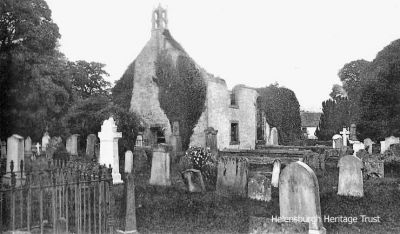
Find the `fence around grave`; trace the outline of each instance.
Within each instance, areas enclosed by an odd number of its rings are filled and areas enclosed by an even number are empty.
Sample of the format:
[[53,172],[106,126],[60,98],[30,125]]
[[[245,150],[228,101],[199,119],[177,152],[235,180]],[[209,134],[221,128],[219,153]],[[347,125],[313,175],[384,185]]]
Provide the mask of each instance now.
[[[46,170],[26,170],[22,173],[14,170],[12,161],[9,173],[5,173],[3,169],[0,172],[0,232],[11,230],[16,230],[46,233],[50,232],[55,233],[111,233],[113,229],[110,219],[112,194],[111,189],[112,183],[111,168],[107,168],[96,163],[88,163],[65,161],[52,161]],[[18,174],[25,177],[24,183],[17,184]],[[11,181],[10,183],[3,183],[3,179],[8,175],[9,174]]]

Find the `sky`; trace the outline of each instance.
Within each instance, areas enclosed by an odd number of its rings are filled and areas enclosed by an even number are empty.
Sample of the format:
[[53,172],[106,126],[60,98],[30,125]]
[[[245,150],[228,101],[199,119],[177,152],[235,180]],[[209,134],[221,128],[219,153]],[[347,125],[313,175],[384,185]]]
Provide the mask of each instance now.
[[303,111],[321,111],[321,103],[328,98],[333,84],[339,84],[338,71],[347,63],[358,59],[373,60],[378,52],[391,42],[400,38],[400,1],[392,0],[379,1],[339,0],[332,1],[310,0],[217,0],[63,0],[46,0],[52,12],[53,21],[58,25],[61,34],[60,49],[70,60],[82,60],[100,62],[106,64],[105,70],[111,75],[105,79],[113,83],[121,77],[129,64],[135,59],[150,38],[152,10],[160,4],[168,10],[168,27],[172,35],[198,64],[209,72],[226,80],[229,89],[238,84],[244,84],[251,87],[264,87],[275,82],[294,91]]

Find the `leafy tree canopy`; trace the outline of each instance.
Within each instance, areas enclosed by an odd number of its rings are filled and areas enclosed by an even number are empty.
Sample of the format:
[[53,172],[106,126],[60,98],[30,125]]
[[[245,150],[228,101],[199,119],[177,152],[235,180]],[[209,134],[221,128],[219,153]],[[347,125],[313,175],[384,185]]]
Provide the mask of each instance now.
[[289,144],[301,138],[301,127],[300,106],[295,94],[293,91],[284,87],[280,87],[277,83],[263,88],[256,89],[260,95],[261,105],[261,109],[265,111],[268,123],[278,129],[279,138],[279,142],[283,144]]

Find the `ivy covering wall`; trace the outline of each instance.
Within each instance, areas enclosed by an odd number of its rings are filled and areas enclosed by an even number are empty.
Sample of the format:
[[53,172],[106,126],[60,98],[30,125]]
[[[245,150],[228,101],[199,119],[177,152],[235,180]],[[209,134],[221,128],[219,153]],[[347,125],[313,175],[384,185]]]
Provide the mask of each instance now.
[[180,131],[180,135],[182,139],[182,144],[183,150],[189,149],[188,148],[193,131],[205,107],[206,95],[206,84],[202,77],[200,72],[191,58],[183,55],[178,56],[175,64],[171,56],[165,52],[161,52],[158,57],[156,63],[156,76],[155,80],[159,87],[159,100],[161,108],[163,109],[169,120],[172,125],[174,121],[179,121]]

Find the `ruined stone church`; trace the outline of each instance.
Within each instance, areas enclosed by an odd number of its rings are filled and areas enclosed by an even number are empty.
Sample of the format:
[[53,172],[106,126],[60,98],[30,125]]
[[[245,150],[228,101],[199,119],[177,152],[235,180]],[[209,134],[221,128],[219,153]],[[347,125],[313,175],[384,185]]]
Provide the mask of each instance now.
[[[277,144],[277,134],[276,129],[271,130],[266,120],[265,113],[259,110],[258,92],[254,89],[243,85],[236,85],[232,90],[228,90],[225,80],[215,77],[196,64],[207,87],[205,108],[198,122],[190,139],[190,146],[208,146],[220,149],[254,149],[257,144]],[[162,51],[170,55],[175,61],[179,55],[189,56],[181,46],[173,38],[168,29],[168,19],[166,10],[160,6],[152,11],[152,23],[150,39],[136,58],[134,62],[134,79],[130,111],[136,113],[141,119],[143,131],[139,138],[150,145],[161,143],[165,143],[174,145],[179,137],[179,122],[171,123],[161,107],[158,96],[159,88],[153,79],[156,75],[155,62],[158,54]]]

